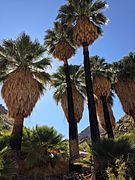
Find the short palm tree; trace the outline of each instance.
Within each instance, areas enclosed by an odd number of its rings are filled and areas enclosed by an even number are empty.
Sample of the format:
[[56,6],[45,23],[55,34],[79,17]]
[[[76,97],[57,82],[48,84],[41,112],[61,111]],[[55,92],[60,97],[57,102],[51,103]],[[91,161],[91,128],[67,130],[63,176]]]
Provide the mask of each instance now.
[[1,91],[2,96],[8,108],[9,116],[14,119],[14,123],[12,132],[12,136],[10,145],[13,150],[21,150],[21,144],[23,125],[24,118],[28,117],[31,113],[36,103],[42,94],[46,84],[50,79],[49,74],[45,71],[50,64],[50,60],[47,58],[43,58],[44,48],[36,41],[32,42],[29,36],[23,33],[15,40],[4,40],[0,46],[0,80],[3,84]]
[[[109,107],[108,103],[107,102],[107,98],[109,103],[109,97],[111,90],[111,82],[112,74],[110,70],[110,65],[105,62],[105,59],[101,58],[98,56],[94,56],[90,58],[91,64],[91,68],[93,79],[93,85],[94,93],[97,97],[98,98],[97,105],[97,112],[99,117],[102,119],[99,119],[103,122],[101,122],[102,125],[104,121],[105,123],[105,127],[109,138],[113,138],[114,136],[113,137],[112,125],[110,116],[108,107]],[[105,116],[102,118],[101,117]]]
[[76,149],[78,149],[78,144],[76,144],[77,132],[77,122],[75,121],[74,112],[74,106],[73,101],[72,88],[71,83],[69,70],[68,63],[68,59],[72,57],[75,53],[75,49],[71,40],[72,40],[71,33],[68,32],[70,32],[66,25],[59,23],[60,22],[56,22],[54,23],[54,27],[52,30],[48,30],[44,40],[45,40],[45,46],[50,54],[51,54],[56,58],[64,62],[64,71],[66,76],[67,92],[68,111],[69,129],[69,147],[70,155],[69,170],[71,166],[71,170],[72,168],[73,162],[76,158],[76,155],[74,151]]
[[115,87],[115,91],[119,98],[121,102],[124,112],[129,115],[133,117],[134,121],[135,119],[135,53],[131,52],[126,56],[124,57],[118,62],[116,62],[113,64],[115,72],[115,82],[116,80]]
[[88,101],[89,116],[91,132],[91,136],[92,142],[98,141],[100,137],[98,124],[94,99],[92,83],[91,76],[91,70],[89,60],[89,52],[88,47],[102,34],[101,30],[100,25],[104,25],[107,21],[107,18],[103,15],[101,11],[105,8],[106,8],[107,3],[101,0],[96,0],[95,2],[92,0],[68,0],[68,3],[60,8],[59,13],[57,17],[57,19],[61,20],[62,22],[66,22],[69,27],[72,25],[74,26],[73,31],[73,38],[75,42],[78,47],[82,46],[83,48],[84,60],[85,78],[86,82],[86,86]]
[[[61,158],[67,159],[68,155],[67,148],[68,150],[68,145],[67,141],[63,139],[63,135],[59,134],[58,133],[53,127],[43,126],[39,127],[37,126],[31,130],[27,129],[24,130],[24,133],[22,143],[22,151],[25,155],[25,160],[29,166],[30,168],[37,167],[52,165],[53,167],[53,162]],[[38,152],[37,150],[38,148]]]

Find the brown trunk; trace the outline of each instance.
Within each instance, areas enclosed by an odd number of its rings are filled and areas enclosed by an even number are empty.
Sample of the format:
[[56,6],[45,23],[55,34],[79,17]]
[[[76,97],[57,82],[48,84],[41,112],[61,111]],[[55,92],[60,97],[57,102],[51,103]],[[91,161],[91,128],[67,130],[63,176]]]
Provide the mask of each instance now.
[[14,120],[14,124],[11,136],[10,145],[12,150],[19,151],[21,150],[22,134],[23,128],[23,122],[22,118],[19,118]]
[[73,171],[74,170],[73,167],[74,161],[79,158],[79,152],[78,139],[77,123],[75,119],[74,112],[74,107],[73,100],[72,89],[70,77],[69,68],[67,60],[65,58],[64,65],[66,78],[67,88],[67,92],[68,112],[69,132],[69,152],[70,156],[69,161],[69,171]]
[[95,103],[93,89],[91,74],[91,70],[89,58],[88,44],[87,43],[83,43],[83,48],[84,62],[85,78],[86,83],[86,87],[88,102],[89,118],[90,125],[91,139],[92,143],[93,143],[97,142],[100,138],[100,134],[99,129],[97,117]]
[[108,133],[108,138],[110,138],[114,139],[113,130],[112,129],[112,125],[110,119],[110,117],[107,105],[106,96],[102,96],[100,97],[101,99],[103,108],[104,118],[106,127],[107,135]]
[[73,164],[75,160],[79,158],[78,144],[78,139],[72,139],[70,140],[69,141],[70,155],[70,163]]

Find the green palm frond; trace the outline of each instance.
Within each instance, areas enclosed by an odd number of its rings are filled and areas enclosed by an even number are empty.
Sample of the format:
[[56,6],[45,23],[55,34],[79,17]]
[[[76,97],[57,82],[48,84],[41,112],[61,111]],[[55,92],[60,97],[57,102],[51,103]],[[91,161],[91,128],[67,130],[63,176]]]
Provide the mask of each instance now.
[[135,54],[134,52],[130,52],[127,56],[123,57],[122,59],[117,62],[115,62],[112,64],[113,70],[115,74],[115,77],[125,76],[125,77],[127,76],[131,78],[133,78],[135,74]]
[[[67,153],[67,142],[64,140],[62,135],[57,133],[57,131],[52,127],[50,128],[46,126],[39,127],[37,126],[31,130],[27,129],[25,129],[25,132],[23,138],[22,147],[22,151],[25,152],[26,156],[25,161],[28,163],[29,167],[38,166],[44,166],[49,164],[51,160],[52,160],[63,157],[64,155],[66,159]],[[51,153],[52,154],[54,155],[52,159]],[[38,152],[37,150],[38,148]]]
[[[52,78],[51,85],[55,90],[53,97],[57,104],[60,102],[66,90],[66,78],[64,68],[64,66],[60,66],[57,71],[57,72],[52,75]],[[76,89],[84,96],[82,97],[86,97],[86,90],[85,85],[84,72],[83,67],[82,67],[79,65],[70,65],[69,68],[70,75],[71,81],[72,84],[75,85]]]
[[107,8],[107,3],[105,1],[101,0],[95,0],[97,1],[91,0],[68,0],[68,2],[67,4],[60,7],[59,13],[56,19],[58,19],[63,22],[73,24],[71,25],[75,25],[79,17],[84,16],[88,17],[90,21],[91,21],[97,25],[103,25],[107,23],[108,21],[108,19],[103,15],[102,11],[106,8]]
[[50,81],[50,77],[48,73],[46,71],[49,66],[51,66],[50,63],[50,58],[45,58],[44,55],[45,49],[44,47],[40,45],[40,43],[36,40],[33,42],[30,37],[30,36],[24,33],[23,33],[19,35],[16,40],[8,39],[10,40],[3,40],[3,41],[0,45],[0,82],[4,82],[9,75],[16,70],[21,68],[29,70],[38,81],[38,83],[41,83],[40,88],[43,92],[43,86],[47,84],[46,83]]
[[101,76],[99,75],[106,77],[111,81],[112,81],[113,72],[112,72],[110,64],[107,63],[104,58],[102,58],[96,55],[97,56],[93,56],[90,58],[91,70],[93,78],[96,76]]
[[57,44],[62,41],[64,41],[68,43],[73,49],[73,53],[75,54],[75,50],[74,46],[75,46],[73,41],[72,34],[73,27],[72,26],[68,27],[65,23],[54,22],[54,25],[53,29],[49,29],[47,30],[44,38],[44,42],[45,48],[48,52],[48,53],[53,55],[54,57],[55,55],[55,48],[56,44]]

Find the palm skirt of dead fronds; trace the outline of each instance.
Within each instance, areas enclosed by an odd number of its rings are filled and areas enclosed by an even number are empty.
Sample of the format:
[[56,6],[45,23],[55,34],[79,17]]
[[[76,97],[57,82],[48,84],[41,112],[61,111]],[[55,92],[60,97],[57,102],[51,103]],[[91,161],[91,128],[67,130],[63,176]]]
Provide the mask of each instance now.
[[[101,100],[98,99],[97,103],[96,101],[96,105],[97,115],[99,123],[104,130],[106,131],[106,126],[104,118],[104,115],[103,108]],[[115,127],[115,117],[114,117],[111,104],[107,103],[107,105],[110,117],[111,124],[114,129]]]
[[135,119],[135,79],[125,78],[118,78],[118,80],[116,84],[115,85],[115,91],[119,98],[121,102],[124,112],[129,115],[133,117],[134,121]]
[[111,83],[110,82],[106,77],[102,76],[96,76],[93,81],[93,87],[94,93],[97,97],[104,96],[108,97],[110,92],[111,87]]
[[55,57],[59,59],[60,60],[64,61],[66,58],[66,60],[72,57],[73,53],[73,48],[72,47],[68,42],[64,41],[60,41],[60,42],[56,44],[55,49]]
[[9,116],[15,119],[21,118],[22,119],[30,115],[37,101],[40,96],[40,92],[38,82],[34,79],[32,75],[29,71],[21,69],[17,69],[16,71],[12,73],[4,83],[1,92],[2,96],[5,101],[6,105],[8,108],[9,112]]
[[81,45],[85,42],[89,43],[87,44],[90,45],[97,39],[99,35],[97,26],[86,17],[84,16],[83,16],[79,18],[75,27],[74,28],[73,34],[73,38],[76,43],[79,46],[83,46]]
[[[77,87],[72,86],[73,101],[74,103],[74,113],[76,122],[79,122],[82,118],[84,107],[84,98],[79,92],[76,88]],[[61,105],[67,120],[68,120],[68,106],[67,97],[67,93],[66,91],[63,95],[61,102]]]

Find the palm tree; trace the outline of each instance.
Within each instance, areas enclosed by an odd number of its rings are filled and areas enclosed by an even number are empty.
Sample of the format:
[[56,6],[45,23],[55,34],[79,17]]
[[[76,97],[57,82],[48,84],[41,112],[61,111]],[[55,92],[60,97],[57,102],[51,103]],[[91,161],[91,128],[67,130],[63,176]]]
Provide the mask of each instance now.
[[[71,65],[69,66],[71,81],[72,89],[74,108],[74,112],[75,122],[78,123],[82,118],[84,107],[84,98],[86,93],[85,90],[84,79],[83,81],[84,76],[84,72],[82,67],[77,65]],[[68,122],[69,122],[68,107],[67,96],[66,87],[67,87],[65,74],[64,67],[65,66],[60,66],[57,71],[57,73],[54,73],[52,77],[52,87],[56,88],[55,89],[54,95],[53,97],[57,104],[60,102],[65,115]],[[73,145],[72,143],[72,147],[74,148],[74,159],[78,158],[79,156],[78,137],[78,132],[75,140]]]
[[108,98],[108,103],[109,101],[109,97],[111,90],[111,82],[112,74],[110,70],[110,65],[105,62],[105,59],[101,58],[98,56],[94,56],[90,58],[91,64],[91,68],[93,79],[93,85],[94,93],[97,97],[98,98],[97,103],[97,108],[98,116],[101,117],[101,123],[102,125],[104,121],[105,123],[105,127],[109,138],[113,138],[113,132],[112,127],[111,120],[109,112],[108,107],[110,107],[110,105],[108,105],[107,100]]
[[76,149],[78,149],[78,144],[76,144],[77,134],[77,122],[75,121],[74,112],[74,106],[73,101],[72,88],[71,83],[69,70],[68,63],[68,59],[72,57],[75,53],[75,49],[73,45],[71,39],[72,41],[71,33],[68,32],[70,32],[66,25],[57,22],[54,23],[54,27],[52,30],[48,30],[44,40],[45,40],[45,46],[50,54],[51,54],[56,58],[64,62],[64,71],[66,76],[67,92],[68,111],[69,129],[69,147],[70,155],[69,168],[72,172],[72,168],[74,160],[79,156],[77,155],[76,157]]
[[14,119],[14,123],[12,132],[10,145],[12,149],[17,151],[21,149],[21,145],[23,125],[24,118],[28,117],[31,113],[36,103],[42,94],[46,84],[50,79],[49,74],[45,71],[50,64],[50,60],[47,58],[43,58],[43,54],[45,50],[37,41],[32,42],[29,36],[23,33],[15,40],[10,39],[8,40],[4,40],[0,46],[0,80],[3,84],[1,91],[2,96],[8,108],[8,112],[10,117]]
[[[34,177],[37,175],[35,174],[41,174],[42,177],[46,175],[50,175],[54,172],[57,174],[63,172],[61,171],[67,169],[68,155],[68,141],[64,139],[62,135],[57,132],[53,127],[43,126],[36,126],[36,127],[32,129],[24,128],[22,142],[21,155],[21,159],[19,160],[20,164],[20,170],[24,177],[26,174],[28,179],[34,178],[38,179],[38,177]],[[0,135],[0,166],[1,164],[0,174],[1,176],[1,172],[5,178],[12,179],[12,177],[16,171],[16,165],[13,159],[9,158],[8,154],[9,150],[10,132],[11,131],[6,131],[1,134]],[[60,170],[60,172],[57,171]],[[30,175],[31,173],[32,177]]]
[[[97,97],[96,100],[96,105],[97,115],[99,123],[104,130],[107,131],[105,122],[104,117],[104,115],[102,103]],[[107,106],[109,113],[111,124],[113,129],[114,128],[115,128],[116,123],[114,122],[116,122],[112,109],[113,104],[113,100],[114,94],[112,90],[111,89],[110,94],[107,99]],[[111,101],[109,100],[112,99]]]
[[[39,167],[52,166],[54,165],[54,161],[59,159],[63,158],[66,160],[68,156],[67,150],[68,145],[67,141],[63,139],[63,135],[59,134],[58,133],[53,127],[43,126],[39,127],[37,126],[31,130],[25,128],[23,137],[22,142],[22,151],[25,155],[24,158],[30,168]],[[38,152],[37,150],[38,148]]]
[[92,83],[91,76],[91,70],[89,60],[89,52],[88,47],[102,34],[101,30],[100,25],[104,25],[107,21],[107,18],[103,15],[101,11],[105,8],[106,8],[107,3],[101,0],[96,0],[95,2],[91,0],[68,0],[68,3],[60,8],[59,13],[57,17],[58,20],[59,18],[62,22],[66,22],[68,26],[72,25],[74,26],[73,33],[73,38],[75,42],[78,47],[83,46],[84,62],[85,76],[86,86],[88,101],[89,116],[91,132],[91,136],[92,142],[98,141],[100,137],[98,123],[96,113],[95,103],[94,100]]
[[134,121],[135,119],[135,53],[131,52],[126,56],[124,57],[118,62],[116,62],[113,64],[115,72],[115,91],[119,98],[121,102],[124,112],[129,115],[133,117]]

